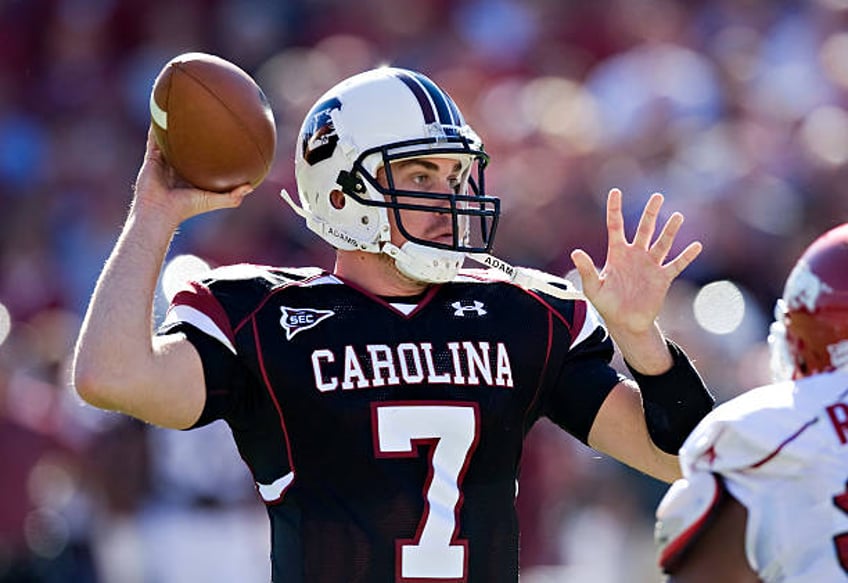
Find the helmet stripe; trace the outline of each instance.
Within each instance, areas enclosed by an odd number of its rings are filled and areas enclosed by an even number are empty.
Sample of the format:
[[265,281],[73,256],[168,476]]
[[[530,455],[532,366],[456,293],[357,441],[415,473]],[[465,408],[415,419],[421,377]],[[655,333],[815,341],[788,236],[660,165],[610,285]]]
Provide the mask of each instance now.
[[416,80],[424,86],[428,94],[435,105],[439,115],[439,122],[446,125],[454,125],[446,100],[443,93],[428,79],[424,76],[419,74],[414,74]]
[[452,99],[432,81],[424,75],[417,73],[413,73],[414,77],[425,87],[429,95],[439,112],[439,116],[441,124],[458,126],[462,125],[461,121],[461,117],[457,108]]
[[447,98],[447,102],[451,110],[453,117],[456,121],[454,125],[461,126],[465,125],[465,122],[459,109],[454,101],[450,96],[445,93]]
[[404,71],[396,71],[395,74],[411,91],[416,98],[421,108],[426,125],[436,121],[433,106],[425,91],[419,83]]

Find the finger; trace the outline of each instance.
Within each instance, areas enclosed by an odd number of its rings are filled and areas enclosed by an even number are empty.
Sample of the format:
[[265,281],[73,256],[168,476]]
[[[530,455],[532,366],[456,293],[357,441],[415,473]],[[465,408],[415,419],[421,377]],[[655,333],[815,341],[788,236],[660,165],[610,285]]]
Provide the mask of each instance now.
[[232,190],[230,194],[240,197],[245,197],[253,192],[253,188],[251,184],[246,183]]
[[249,183],[238,187],[229,192],[221,194],[213,194],[222,204],[221,208],[235,208],[241,205],[245,198],[253,191],[253,187]]
[[633,241],[633,245],[642,249],[648,249],[655,231],[657,218],[664,199],[663,195],[659,193],[653,193],[649,199],[642,213],[636,233]]
[[161,155],[160,149],[156,140],[152,123],[148,129],[146,145],[146,157],[152,157],[157,155]]
[[587,296],[591,296],[599,288],[600,282],[599,275],[593,261],[589,255],[581,249],[577,249],[572,252],[570,256],[581,279],[582,287],[584,292]]
[[608,194],[606,219],[609,245],[618,244],[626,244],[621,199],[622,195],[621,190],[617,188],[612,188]]
[[684,221],[684,216],[678,212],[673,213],[664,226],[659,236],[650,250],[650,253],[657,263],[662,263],[667,256],[671,248],[679,230]]
[[685,270],[701,253],[703,246],[698,240],[691,243],[675,258],[663,268],[672,280]]

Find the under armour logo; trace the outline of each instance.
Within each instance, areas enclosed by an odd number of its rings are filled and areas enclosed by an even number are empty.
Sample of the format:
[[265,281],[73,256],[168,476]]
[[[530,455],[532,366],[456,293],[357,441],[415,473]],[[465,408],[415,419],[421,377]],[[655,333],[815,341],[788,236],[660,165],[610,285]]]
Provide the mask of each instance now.
[[286,330],[286,337],[288,341],[296,334],[304,330],[310,329],[329,317],[335,315],[334,311],[303,308],[295,309],[282,306],[280,308],[282,315],[280,322],[281,326]]
[[484,303],[476,300],[474,300],[472,305],[463,305],[463,302],[459,301],[454,301],[451,305],[455,310],[454,315],[460,317],[464,317],[466,313],[473,312],[478,316],[482,316],[487,314],[487,312],[484,308]]

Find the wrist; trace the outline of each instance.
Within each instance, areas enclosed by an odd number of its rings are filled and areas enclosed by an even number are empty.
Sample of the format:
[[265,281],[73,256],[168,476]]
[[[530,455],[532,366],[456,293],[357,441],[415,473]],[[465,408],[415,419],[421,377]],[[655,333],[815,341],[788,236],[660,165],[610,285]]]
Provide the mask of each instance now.
[[642,397],[647,427],[653,441],[661,450],[674,455],[697,424],[714,406],[715,400],[683,350],[672,341],[666,340],[667,346],[673,362],[672,366],[660,374],[648,375],[635,370],[625,361],[639,387]]
[[166,236],[170,239],[181,223],[181,219],[174,214],[171,210],[162,205],[158,205],[137,199],[133,201],[128,216],[127,225],[144,231],[150,235],[159,238],[162,236]]
[[134,206],[130,211],[122,230],[121,239],[133,245],[138,249],[147,251],[155,257],[163,256],[169,247],[178,227],[179,223],[166,215],[154,212],[149,209],[143,210]]
[[668,371],[673,365],[674,360],[668,344],[658,325],[654,323],[648,330],[636,332],[621,329],[609,328],[609,332],[617,346],[629,368],[645,375],[658,375]]

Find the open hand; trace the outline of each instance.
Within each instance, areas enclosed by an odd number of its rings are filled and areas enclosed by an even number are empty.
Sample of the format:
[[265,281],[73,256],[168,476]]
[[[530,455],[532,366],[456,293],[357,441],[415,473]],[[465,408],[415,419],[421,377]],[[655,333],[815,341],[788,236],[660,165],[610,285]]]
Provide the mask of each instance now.
[[570,254],[582,280],[583,292],[603,318],[609,328],[617,328],[631,334],[644,333],[652,327],[661,309],[671,283],[701,252],[702,244],[696,241],[691,243],[678,255],[666,263],[666,259],[684,219],[681,213],[675,212],[670,216],[656,240],[652,242],[659,212],[665,198],[659,193],[652,194],[644,209],[636,233],[631,244],[626,241],[622,211],[621,191],[616,188],[609,190],[606,216],[608,239],[606,263],[599,273],[588,253],[578,248]]

